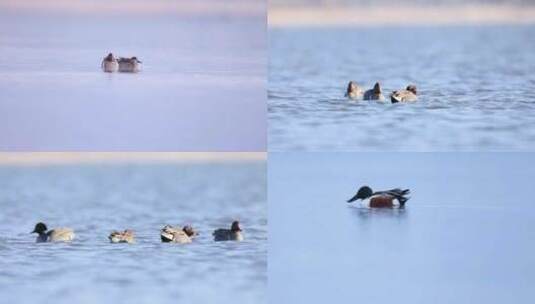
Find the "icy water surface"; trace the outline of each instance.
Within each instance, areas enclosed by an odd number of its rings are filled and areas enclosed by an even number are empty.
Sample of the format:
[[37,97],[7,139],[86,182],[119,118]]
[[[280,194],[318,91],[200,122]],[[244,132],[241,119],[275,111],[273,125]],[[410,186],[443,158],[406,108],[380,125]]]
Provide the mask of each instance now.
[[[150,10],[146,13],[129,14],[67,13],[12,12],[6,11],[0,12],[0,150],[35,150],[175,151],[265,151],[266,139],[266,50],[265,13],[258,13],[249,15],[173,14],[151,14]],[[136,56],[142,61],[142,72],[135,74],[101,72],[101,60],[109,52],[125,57]]]
[[[327,150],[332,151],[361,150],[406,150],[410,151],[447,150],[533,150],[535,145],[535,43],[532,38],[535,34],[535,26],[453,26],[447,27],[321,28],[276,28],[270,30],[270,53],[268,111],[269,121],[269,149],[275,151],[300,150]],[[419,102],[412,104],[379,104],[372,102],[349,103],[343,96],[349,80],[353,80],[369,89],[377,80],[381,83],[386,94],[414,82],[420,93]]]
[[[270,156],[269,167],[269,291],[270,301],[274,303],[398,303],[402,304],[423,303],[527,303],[533,299],[533,283],[535,279],[535,212],[533,208],[533,199],[529,193],[535,174],[533,154],[425,153],[346,154],[342,153],[276,153]],[[412,195],[404,210],[372,210],[347,204],[347,200],[365,183],[378,190],[400,187],[411,189]]]
[[[265,182],[265,164],[261,162],[248,163],[169,165],[104,165],[28,167],[0,167],[0,209],[0,291],[2,303],[212,303],[266,303],[267,225]],[[35,235],[29,234],[37,221],[44,221],[51,227],[65,226],[75,228],[76,238],[71,244],[35,244]],[[160,242],[159,231],[165,224],[183,225],[189,223],[200,231],[200,235],[192,244],[180,245]],[[243,242],[212,242],[211,232],[216,228],[229,226],[231,221],[236,218],[241,221],[245,237]],[[110,244],[107,237],[111,230],[133,228],[137,236],[137,244]]]

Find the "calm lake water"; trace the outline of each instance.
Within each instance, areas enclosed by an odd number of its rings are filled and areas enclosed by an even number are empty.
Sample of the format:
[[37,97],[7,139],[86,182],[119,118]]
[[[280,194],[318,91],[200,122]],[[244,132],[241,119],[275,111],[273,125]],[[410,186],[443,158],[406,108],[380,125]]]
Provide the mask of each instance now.
[[[43,167],[0,167],[0,181],[2,188],[0,195],[0,291],[3,303],[153,303],[266,303],[267,233],[266,175],[264,162],[209,164],[47,166]],[[50,228],[65,226],[75,228],[76,238],[71,244],[47,243],[35,244],[35,235],[29,234],[37,221],[44,221]],[[190,223],[200,231],[200,235],[192,244],[180,245],[159,242],[159,230],[166,224],[185,224]],[[212,242],[211,233],[215,228],[226,227],[236,218],[241,221],[246,239],[242,242]],[[110,244],[107,237],[111,230],[133,228],[137,236],[137,244]]]
[[[37,12],[0,12],[0,150],[35,150],[173,151],[266,151],[266,43],[265,14],[253,14],[246,16],[192,14],[188,16],[168,14],[127,14],[65,13],[41,14]],[[136,56],[143,62],[143,71],[137,74],[105,73],[101,71],[101,60],[109,52],[125,57]]]
[[[531,39],[535,34],[535,26],[452,26],[446,27],[314,28],[278,28],[270,30],[270,55],[268,108],[269,124],[269,149],[273,151],[303,150],[358,151],[375,150],[441,151],[462,150],[534,150],[535,144],[535,40]],[[378,80],[387,94],[396,89],[404,88],[411,83],[416,84],[420,93],[419,102],[412,104],[380,104],[373,102],[350,103],[343,95],[349,80],[353,80],[369,89]]]
[[[269,186],[269,298],[274,303],[465,303],[528,303],[534,298],[532,286],[535,279],[535,212],[529,191],[535,178],[535,154],[423,153],[353,153],[315,153],[311,154],[275,153],[270,155],[268,172]],[[412,194],[404,210],[371,210],[349,205],[345,202],[364,184],[368,184],[379,191],[396,187],[411,188]]]

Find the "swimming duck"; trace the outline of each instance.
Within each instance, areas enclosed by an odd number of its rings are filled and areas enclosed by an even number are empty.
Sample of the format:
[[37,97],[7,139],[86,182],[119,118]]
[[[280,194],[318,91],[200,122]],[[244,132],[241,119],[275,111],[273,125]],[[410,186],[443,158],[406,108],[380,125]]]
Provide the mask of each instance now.
[[391,101],[392,103],[405,102],[412,102],[417,101],[417,90],[415,85],[408,85],[405,90],[400,90],[394,91],[391,95]]
[[373,88],[364,92],[363,99],[366,100],[374,100],[383,101],[384,99],[380,85],[378,82],[376,82]]
[[347,97],[350,99],[354,100],[362,98],[363,94],[363,92],[362,90],[355,82],[351,81],[348,84],[345,95],[345,97]]
[[73,240],[75,236],[73,229],[69,228],[56,228],[49,231],[47,227],[44,223],[40,222],[35,225],[34,230],[30,233],[37,233],[38,235],[36,239],[36,243],[45,242],[68,242]]
[[119,72],[135,73],[140,71],[141,65],[139,64],[143,63],[136,58],[138,57],[125,58],[121,57],[118,61],[119,67]]
[[360,199],[362,200],[362,205],[367,207],[376,208],[390,208],[397,207],[401,208],[405,206],[405,202],[410,198],[405,196],[411,193],[409,189],[402,190],[398,188],[385,191],[380,191],[374,192],[371,188],[367,186],[362,186],[358,191],[352,198],[346,202],[350,203]]
[[[166,225],[161,231],[161,242],[184,243],[191,243],[193,238],[196,234],[190,226],[187,226],[183,228],[170,226],[171,225]],[[192,229],[184,229],[187,227]],[[193,233],[194,233],[190,235],[187,233]]]
[[212,235],[214,236],[214,241],[230,241],[228,240],[237,241],[241,241],[243,240],[243,236],[241,232],[242,231],[239,224],[239,221],[233,221],[230,229],[218,229],[214,231]]
[[116,72],[118,69],[119,65],[117,60],[113,55],[112,53],[109,53],[103,60],[101,64],[101,68],[102,68],[104,72]]
[[122,231],[112,231],[108,238],[109,238],[110,242],[113,243],[134,243],[134,231],[128,229],[121,232]]

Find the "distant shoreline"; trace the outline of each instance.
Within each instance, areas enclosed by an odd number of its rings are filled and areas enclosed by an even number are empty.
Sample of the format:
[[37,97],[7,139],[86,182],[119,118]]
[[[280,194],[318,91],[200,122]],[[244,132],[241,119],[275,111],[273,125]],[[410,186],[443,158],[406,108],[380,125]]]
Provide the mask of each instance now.
[[202,152],[159,152],[155,153],[151,152],[84,152],[79,153],[73,152],[0,152],[0,166],[8,166],[12,165],[23,166],[64,165],[91,164],[143,164],[147,163],[151,164],[166,163],[216,163],[239,162],[257,162],[266,160],[266,152],[220,152],[216,153]]
[[0,11],[11,13],[23,13],[46,14],[61,13],[65,14],[100,15],[149,15],[147,16],[162,15],[195,16],[210,15],[215,15],[245,17],[256,17],[265,15],[266,5],[262,0],[251,0],[247,1],[237,0],[228,0],[222,1],[214,0],[194,1],[196,0],[184,1],[178,1],[156,0],[146,1],[142,0],[116,1],[97,1],[75,0],[50,0],[46,1],[32,0],[9,1],[0,0]]
[[304,7],[294,6],[270,6],[268,17],[268,24],[270,28],[283,27],[319,27],[342,26],[392,26],[415,25],[488,25],[511,24],[535,24],[535,6],[491,5],[464,5],[462,6],[379,6],[360,7],[350,6],[346,7],[334,6],[308,6]]

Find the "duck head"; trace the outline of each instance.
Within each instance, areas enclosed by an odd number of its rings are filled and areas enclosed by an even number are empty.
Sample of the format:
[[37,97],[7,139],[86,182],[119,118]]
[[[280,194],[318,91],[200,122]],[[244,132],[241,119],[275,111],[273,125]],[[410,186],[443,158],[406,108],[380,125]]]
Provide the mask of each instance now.
[[34,230],[30,233],[36,233],[40,234],[44,233],[48,230],[46,225],[44,223],[40,222],[36,224]]
[[417,90],[415,85],[408,85],[406,89],[406,90],[411,92],[415,94],[416,96],[417,94]]
[[242,231],[239,224],[239,221],[233,221],[231,227],[231,231],[234,232]]
[[138,57],[133,56],[135,57],[131,57],[131,60],[132,62],[143,63],[136,58]]
[[378,95],[382,93],[381,87],[379,83],[377,82],[376,82],[373,88],[373,93]]
[[198,233],[194,230],[192,226],[188,225],[184,226],[183,229],[184,233],[185,233],[190,237],[198,235]]
[[359,199],[366,199],[372,196],[373,194],[373,192],[371,188],[367,186],[362,186],[358,191],[352,198],[347,201],[349,203],[350,203]]
[[352,81],[351,80],[348,84],[346,91],[346,96],[347,96],[351,95],[349,94],[355,92],[358,90],[358,87],[356,83]]
[[112,53],[109,53],[105,58],[106,61],[113,61],[114,59],[114,57]]

